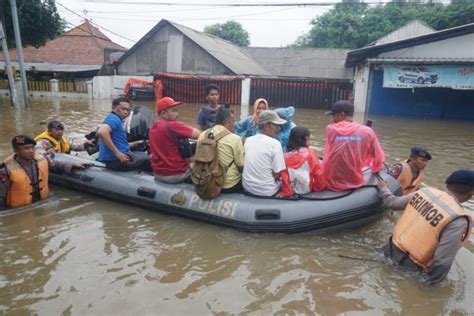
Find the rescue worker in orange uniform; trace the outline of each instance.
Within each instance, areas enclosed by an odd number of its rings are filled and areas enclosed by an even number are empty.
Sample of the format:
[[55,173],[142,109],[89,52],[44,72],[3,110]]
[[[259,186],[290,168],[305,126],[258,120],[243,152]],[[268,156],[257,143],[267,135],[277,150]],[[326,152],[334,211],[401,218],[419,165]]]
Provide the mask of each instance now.
[[415,146],[411,150],[411,154],[409,159],[400,163],[393,165],[390,171],[390,174],[397,179],[399,183],[403,190],[403,195],[407,195],[420,189],[423,180],[425,175],[424,170],[429,160],[433,159],[431,155],[425,148]]
[[69,173],[73,168],[84,168],[84,164],[75,164],[55,161],[49,152],[42,156],[35,152],[36,141],[27,135],[18,135],[12,138],[12,146],[15,152],[0,163],[0,168],[4,170],[2,173],[0,184],[0,210],[6,206],[8,208],[14,208],[28,205],[40,200],[47,199],[49,192],[48,181],[49,169],[59,172],[65,172]]
[[474,193],[474,170],[464,170],[454,171],[446,180],[447,190],[443,191],[430,187],[426,187],[402,197],[396,197],[388,190],[387,182],[382,181],[378,183],[379,194],[386,206],[395,210],[405,210],[396,224],[388,243],[384,247],[384,254],[395,264],[409,269],[423,272],[427,283],[434,284],[441,282],[445,279],[450,269],[458,250],[469,240],[472,226],[472,219],[460,204],[471,199]]

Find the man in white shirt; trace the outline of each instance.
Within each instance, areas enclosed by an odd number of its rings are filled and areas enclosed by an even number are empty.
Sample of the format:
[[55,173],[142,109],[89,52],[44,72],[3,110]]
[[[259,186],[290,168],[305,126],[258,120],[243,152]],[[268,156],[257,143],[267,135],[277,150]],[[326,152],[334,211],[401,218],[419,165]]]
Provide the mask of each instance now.
[[280,188],[280,183],[279,181],[281,173],[285,168],[285,163],[282,148],[280,142],[275,139],[283,124],[288,122],[280,117],[273,111],[267,110],[261,112],[259,116],[258,125],[260,133],[247,139],[244,146],[245,152],[245,158],[243,176],[243,184],[244,190],[248,193],[259,196],[273,196],[277,194]]

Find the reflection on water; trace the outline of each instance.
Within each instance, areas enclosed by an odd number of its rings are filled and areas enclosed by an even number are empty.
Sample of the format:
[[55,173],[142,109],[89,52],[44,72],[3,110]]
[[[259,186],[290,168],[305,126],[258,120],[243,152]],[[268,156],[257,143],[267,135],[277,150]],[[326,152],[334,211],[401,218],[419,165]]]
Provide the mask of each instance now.
[[[53,197],[25,211],[0,217],[1,268],[0,273],[0,312],[8,314],[167,314],[310,314],[366,313],[379,314],[471,314],[474,306],[473,236],[467,248],[460,251],[446,282],[435,288],[421,286],[413,276],[388,266],[379,250],[389,235],[394,219],[387,217],[375,223],[349,231],[320,235],[310,233],[291,235],[242,233],[235,230],[144,210],[136,207],[108,201],[53,186]],[[425,145],[434,156],[427,169],[427,184],[442,188],[444,179],[456,167],[473,167],[474,123],[371,117],[390,163],[407,158],[411,145]],[[13,110],[6,99],[0,99],[0,158],[9,153],[11,136],[16,133],[37,134],[45,128],[44,122],[52,118],[58,118],[65,122],[68,134],[80,142],[85,134],[97,126],[110,109],[110,101],[92,102],[72,102],[65,99],[34,101],[30,109]],[[321,153],[324,145],[324,130],[329,120],[321,111],[297,109],[296,122],[311,129],[313,146]],[[199,105],[182,105],[179,118],[193,125]],[[339,255],[371,259],[375,261],[343,259]],[[355,118],[361,122],[366,119],[361,116]],[[147,103],[146,107],[153,108],[153,103]],[[474,204],[467,205],[474,212]]]

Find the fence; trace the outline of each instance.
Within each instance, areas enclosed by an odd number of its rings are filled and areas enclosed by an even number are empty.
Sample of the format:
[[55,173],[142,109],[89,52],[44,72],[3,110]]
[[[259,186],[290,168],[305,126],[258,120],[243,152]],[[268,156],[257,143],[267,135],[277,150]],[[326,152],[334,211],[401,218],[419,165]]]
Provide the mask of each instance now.
[[4,89],[7,90],[9,89],[9,83],[7,79],[0,79],[0,89]]
[[232,104],[236,105],[241,103],[241,84],[242,80],[238,78],[231,80],[223,80],[221,81],[217,79],[179,78],[175,78],[163,76],[158,76],[157,79],[161,80],[163,84],[163,96],[168,96],[183,102],[202,103],[207,103],[205,93],[205,88],[208,84],[213,83],[217,84],[219,88],[219,96],[220,94],[219,102],[222,104]]
[[76,81],[78,82],[70,81],[59,81],[58,85],[59,87],[59,92],[83,93],[87,93],[87,83],[84,81]]
[[51,92],[51,85],[50,81],[36,81],[28,80],[27,83],[29,92],[30,91],[47,91]]
[[302,108],[329,109],[335,101],[348,98],[352,91],[352,83],[345,81],[308,80],[300,79],[261,79],[253,78],[251,82],[250,98],[251,102],[258,98],[263,98],[267,99],[271,107],[293,106]]
[[[87,81],[59,81],[54,79],[47,81],[42,81],[28,80],[27,83],[29,91],[46,92],[55,92],[78,93],[87,93]],[[7,79],[0,79],[0,89],[9,90],[9,83]],[[57,91],[54,87],[56,81]]]

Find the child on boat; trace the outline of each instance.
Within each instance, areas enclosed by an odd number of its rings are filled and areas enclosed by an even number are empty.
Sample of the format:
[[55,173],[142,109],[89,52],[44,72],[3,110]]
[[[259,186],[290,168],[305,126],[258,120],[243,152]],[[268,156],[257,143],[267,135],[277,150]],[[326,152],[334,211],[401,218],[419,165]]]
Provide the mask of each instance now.
[[310,133],[308,129],[303,127],[295,127],[291,130],[288,145],[288,152],[284,154],[286,169],[281,174],[282,184],[282,188],[279,194],[280,197],[288,197],[294,194],[305,194],[314,191],[321,191],[325,189],[326,185],[325,179],[322,168],[317,155],[313,149],[309,148],[310,141]]

